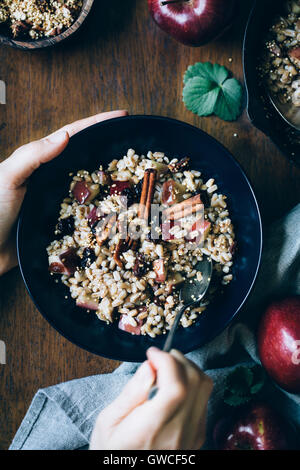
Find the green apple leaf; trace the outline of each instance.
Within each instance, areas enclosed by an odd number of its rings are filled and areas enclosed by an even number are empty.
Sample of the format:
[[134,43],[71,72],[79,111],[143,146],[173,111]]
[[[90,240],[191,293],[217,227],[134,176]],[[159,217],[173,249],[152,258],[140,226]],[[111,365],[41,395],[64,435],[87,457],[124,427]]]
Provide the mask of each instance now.
[[230,406],[235,407],[240,406],[249,402],[250,401],[250,397],[248,396],[242,396],[236,395],[227,390],[225,390],[223,398],[224,402]]
[[253,381],[250,390],[253,395],[258,393],[263,387],[265,384],[266,378],[266,374],[263,368],[259,366],[255,366],[252,368],[253,376]]
[[224,402],[231,406],[239,406],[250,401],[253,397],[261,391],[265,383],[266,376],[264,370],[259,365],[251,367],[240,366],[235,369],[226,377],[224,387],[224,393],[223,398]]
[[226,377],[225,387],[232,393],[241,396],[245,396],[249,395],[250,388],[252,384],[253,380],[253,374],[252,369],[245,367],[238,367]]
[[229,75],[229,71],[225,67],[218,64],[213,64],[209,62],[203,63],[199,62],[191,66],[190,65],[184,75],[184,81],[185,85],[191,78],[197,77],[196,76],[211,80],[211,81],[215,82],[220,85],[227,79]]
[[189,80],[185,87],[183,91],[183,97],[185,102],[188,109],[194,113],[200,116],[207,116],[213,113],[217,102],[220,91],[220,88],[211,81],[210,80],[198,77],[194,77]]
[[214,114],[224,120],[229,121],[236,120],[241,112],[242,97],[243,93],[242,86],[235,78],[229,78],[230,73],[225,67],[218,64],[213,64],[209,62],[199,63],[189,66],[184,76],[183,100],[187,108],[194,113],[200,116],[206,116]]
[[217,102],[214,111],[217,116],[226,121],[233,121],[237,119],[240,114],[241,110],[242,94],[243,93],[242,88],[239,82],[234,78],[230,78],[225,81],[221,86],[221,91],[220,98]]

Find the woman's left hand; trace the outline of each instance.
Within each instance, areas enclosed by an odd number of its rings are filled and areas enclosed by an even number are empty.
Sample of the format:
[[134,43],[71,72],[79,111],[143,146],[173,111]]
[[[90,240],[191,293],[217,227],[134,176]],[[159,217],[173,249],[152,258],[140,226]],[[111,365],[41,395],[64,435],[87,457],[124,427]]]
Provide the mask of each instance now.
[[15,240],[15,230],[16,222],[24,197],[26,190],[26,181],[37,168],[42,164],[48,162],[56,157],[64,150],[68,143],[70,137],[82,130],[96,123],[113,118],[127,115],[127,111],[115,111],[100,114],[80,120],[68,125],[48,136],[40,140],[32,142],[23,146],[18,149],[8,158],[0,164],[0,276],[17,265],[16,247]]

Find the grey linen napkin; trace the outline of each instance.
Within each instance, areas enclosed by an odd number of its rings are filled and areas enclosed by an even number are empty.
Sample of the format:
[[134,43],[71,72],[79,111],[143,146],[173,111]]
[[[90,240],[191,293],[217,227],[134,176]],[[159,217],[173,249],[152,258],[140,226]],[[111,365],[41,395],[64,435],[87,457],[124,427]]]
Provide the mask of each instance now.
[[[235,322],[214,340],[204,347],[187,355],[192,360],[211,376],[215,384],[214,391],[209,404],[207,435],[211,435],[212,428],[222,404],[224,377],[238,365],[252,365],[259,362],[255,341],[255,331],[265,302],[274,295],[285,295],[300,294],[300,203],[284,218],[271,227],[265,237],[265,244],[261,267],[255,287],[246,305]],[[124,363],[114,373],[93,376],[60,384],[38,391],[10,447],[11,450],[21,449],[26,450],[53,450],[57,449],[66,450],[85,448],[88,444],[94,422],[99,412],[114,399],[139,366],[139,364]],[[267,387],[268,401],[279,409],[300,428],[300,396],[285,393],[269,381]],[[213,445],[208,438],[205,448],[209,448]]]

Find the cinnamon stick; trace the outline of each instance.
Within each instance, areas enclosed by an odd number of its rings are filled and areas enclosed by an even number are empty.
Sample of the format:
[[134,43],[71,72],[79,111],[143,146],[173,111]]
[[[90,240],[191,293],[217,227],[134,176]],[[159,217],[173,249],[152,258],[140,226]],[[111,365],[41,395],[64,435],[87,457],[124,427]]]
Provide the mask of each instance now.
[[139,205],[138,214],[138,218],[142,218],[144,213],[145,204],[146,204],[149,181],[150,173],[147,169],[144,174],[144,177],[143,182],[141,195]]
[[[147,169],[145,171],[141,194],[138,211],[138,218],[148,221],[149,216],[154,193],[155,189],[156,176],[157,172],[155,169]],[[118,266],[122,268],[123,266],[122,260],[120,258],[121,253],[127,249],[135,250],[137,246],[137,240],[134,240],[127,236],[126,240],[122,239],[118,242],[114,256],[114,259]]]
[[151,205],[152,203],[155,190],[155,186],[156,180],[157,171],[154,169],[149,171],[148,190],[147,195],[144,212],[143,216],[144,220],[148,221],[151,209]]
[[203,208],[203,204],[201,200],[200,194],[198,194],[180,203],[178,203],[166,209],[163,214],[166,219],[173,220],[177,220],[180,218],[190,215],[195,212],[199,211]]

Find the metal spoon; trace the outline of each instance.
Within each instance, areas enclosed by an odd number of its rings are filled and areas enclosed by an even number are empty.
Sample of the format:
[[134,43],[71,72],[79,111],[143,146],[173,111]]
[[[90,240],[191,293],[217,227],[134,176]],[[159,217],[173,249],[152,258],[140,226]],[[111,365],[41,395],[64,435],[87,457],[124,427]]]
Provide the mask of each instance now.
[[269,94],[269,98],[272,104],[276,110],[285,122],[292,127],[298,131],[300,131],[300,107],[297,107],[290,103],[281,103],[276,97]]
[[[184,305],[177,314],[173,324],[167,336],[163,349],[163,351],[168,352],[172,349],[173,340],[178,325],[186,309],[195,307],[204,297],[210,284],[212,275],[212,260],[204,256],[203,260],[197,263],[194,268],[197,272],[201,273],[202,277],[201,280],[197,280],[197,275],[190,279],[186,279],[180,291],[180,300],[182,300]],[[156,394],[158,390],[157,386],[154,385],[150,391],[148,399],[151,400]]]

